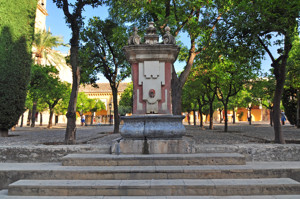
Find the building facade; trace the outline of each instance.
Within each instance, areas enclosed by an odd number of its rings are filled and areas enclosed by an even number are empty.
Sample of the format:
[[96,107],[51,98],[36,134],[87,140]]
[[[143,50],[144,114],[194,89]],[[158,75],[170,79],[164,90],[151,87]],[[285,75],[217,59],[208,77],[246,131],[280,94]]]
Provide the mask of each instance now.
[[[98,87],[94,87],[91,85],[81,85],[79,89],[79,92],[83,92],[91,99],[97,99],[102,101],[105,105],[105,110],[97,111],[96,114],[95,112],[93,117],[91,112],[84,113],[86,119],[86,123],[89,124],[91,123],[91,118],[95,118],[94,119],[93,124],[107,124],[111,121],[113,120],[113,111],[114,113],[113,106],[113,100],[112,91],[110,86],[109,83],[97,83]],[[118,102],[119,102],[121,95],[127,87],[129,83],[120,83],[119,87],[118,88]]]

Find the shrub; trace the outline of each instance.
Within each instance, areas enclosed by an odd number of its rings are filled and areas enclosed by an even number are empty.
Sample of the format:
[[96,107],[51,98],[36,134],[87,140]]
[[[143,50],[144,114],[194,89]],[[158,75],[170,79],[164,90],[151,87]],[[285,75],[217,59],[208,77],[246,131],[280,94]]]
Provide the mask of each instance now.
[[8,130],[16,124],[20,116],[24,110],[24,106],[26,95],[26,90],[30,75],[30,68],[32,63],[31,52],[34,29],[35,16],[37,4],[37,0],[19,0],[17,1],[1,1],[0,6],[0,72],[0,136],[7,136]]

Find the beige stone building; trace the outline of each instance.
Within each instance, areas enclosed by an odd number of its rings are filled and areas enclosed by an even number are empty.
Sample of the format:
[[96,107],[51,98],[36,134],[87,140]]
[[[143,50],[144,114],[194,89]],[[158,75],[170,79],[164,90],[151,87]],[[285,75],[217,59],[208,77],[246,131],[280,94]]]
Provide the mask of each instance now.
[[36,14],[35,25],[35,32],[42,30],[46,30],[46,16],[48,16],[48,13],[46,9],[46,0],[39,0],[38,2]]

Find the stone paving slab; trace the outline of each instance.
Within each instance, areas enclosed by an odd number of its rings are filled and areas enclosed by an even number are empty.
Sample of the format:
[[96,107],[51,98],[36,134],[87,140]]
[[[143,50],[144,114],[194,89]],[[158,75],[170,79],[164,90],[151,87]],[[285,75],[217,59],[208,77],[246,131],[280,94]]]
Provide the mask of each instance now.
[[[223,132],[224,124],[214,123],[214,130],[208,130],[208,124],[205,124],[205,129],[198,126],[186,125],[187,133],[186,137],[195,141],[195,149],[197,153],[205,153],[209,152],[216,153],[220,152],[237,153],[245,155],[247,161],[300,161],[300,130],[290,125],[286,125],[282,127],[284,138],[288,141],[295,140],[294,144],[290,143],[285,145],[273,144],[274,136],[274,130],[268,123],[262,122],[254,122],[251,126],[245,122],[239,122],[235,124],[229,124],[228,132]],[[110,147],[114,140],[120,137],[120,134],[112,134],[113,126],[99,126],[77,127],[77,145],[63,145],[65,134],[65,126],[54,127],[53,129],[46,129],[45,126],[41,127],[38,126],[34,128],[26,127],[17,127],[15,131],[9,131],[10,137],[4,138],[0,138],[0,162],[38,162],[60,161],[63,156],[72,153],[110,153]]]
[[7,195],[8,191],[6,190],[2,190],[4,191],[0,191],[0,199],[299,199],[300,195],[280,195],[264,196],[260,195],[246,196],[9,196]]
[[[205,128],[200,128],[199,126],[185,125],[187,132],[187,136],[195,140],[196,144],[213,144],[220,145],[224,144],[228,145],[239,144],[255,144],[268,143],[274,141],[274,129],[266,122],[253,122],[252,126],[246,122],[238,122],[234,124],[229,123],[228,132],[223,132],[224,124],[214,123],[214,130],[208,130],[208,123],[205,124]],[[59,143],[64,142],[65,126],[53,127],[53,129],[48,129],[44,127],[37,126],[33,128],[29,127],[17,127],[15,131],[10,131],[9,133],[10,137],[6,138],[0,138],[0,146],[14,146],[37,145],[42,145],[46,143],[52,143],[56,142]],[[111,134],[113,131],[113,126],[91,126],[85,127],[77,126],[77,143],[80,145],[91,144],[96,145],[111,144],[113,140],[121,136],[118,134]],[[288,141],[292,140],[300,142],[300,129],[290,125],[283,125],[282,129],[284,137]]]
[[71,180],[21,180],[11,184],[8,193],[10,195],[36,195],[40,196],[47,195],[55,196],[68,195],[83,196],[87,195],[91,196],[96,195],[102,195],[117,196],[125,194],[135,196],[143,195],[145,196],[168,195],[186,195],[207,195],[207,194],[219,196],[232,195],[252,195],[263,194],[268,195],[275,194],[287,194],[291,193],[296,194],[300,194],[300,183],[288,178],[281,178],[277,179],[271,178],[265,178],[263,179],[205,179],[201,180],[197,179],[185,179],[163,180]]

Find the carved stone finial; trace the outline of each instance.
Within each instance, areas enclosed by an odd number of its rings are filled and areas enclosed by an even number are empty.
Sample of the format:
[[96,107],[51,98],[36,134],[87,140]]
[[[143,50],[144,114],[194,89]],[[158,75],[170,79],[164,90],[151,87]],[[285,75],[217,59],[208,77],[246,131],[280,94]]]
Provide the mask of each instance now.
[[148,44],[152,45],[153,44],[157,44],[158,42],[159,37],[156,33],[156,28],[154,26],[154,22],[149,22],[149,26],[146,30],[146,34],[147,33],[144,38],[145,38],[145,43]]
[[129,37],[128,41],[128,45],[139,45],[140,43],[141,38],[140,37],[137,32],[138,32],[138,28],[136,27],[133,28],[134,32],[133,35]]
[[171,35],[170,31],[170,27],[168,26],[167,25],[165,29],[166,33],[163,37],[163,40],[164,44],[176,44],[176,41],[173,35]]

